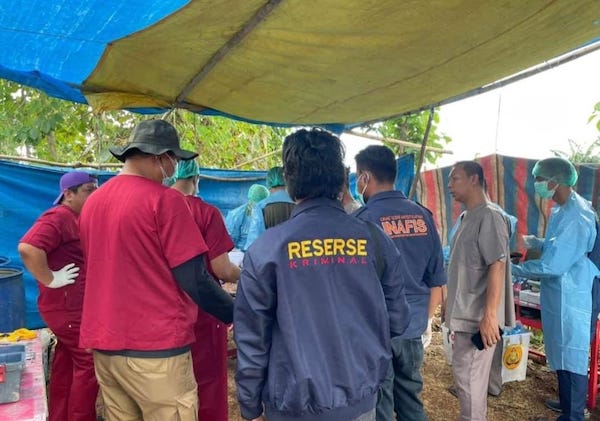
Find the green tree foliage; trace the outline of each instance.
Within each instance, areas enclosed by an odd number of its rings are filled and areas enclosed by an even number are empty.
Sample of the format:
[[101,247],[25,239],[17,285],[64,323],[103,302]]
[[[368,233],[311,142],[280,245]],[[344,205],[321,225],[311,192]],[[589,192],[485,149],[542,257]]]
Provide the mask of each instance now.
[[[569,146],[569,150],[568,152],[557,150],[552,150],[555,156],[561,157],[567,159],[575,164],[594,163],[600,163],[600,156],[599,152],[600,144],[600,134],[594,141],[588,144],[584,143],[579,143],[571,139],[568,140]],[[593,112],[588,119],[588,123],[595,123],[597,129],[600,133],[600,102],[595,105]]]
[[594,109],[588,120],[588,124],[594,122],[599,132],[600,132],[600,102],[599,102],[595,104]]
[[0,152],[4,154],[24,156],[57,162],[106,162],[110,158],[107,149],[113,140],[125,135],[138,119],[130,113],[121,111],[97,115],[93,114],[88,106],[69,102],[49,97],[39,91],[0,79]]
[[568,152],[557,150],[552,150],[555,156],[561,157],[567,159],[574,164],[595,163],[600,163],[600,156],[598,153],[598,148],[600,148],[600,135],[595,141],[588,145],[578,143],[571,139],[568,140],[569,146],[569,150]]
[[[419,149],[424,137],[429,117],[429,111],[423,111],[415,114],[402,116],[371,125],[367,127],[367,131],[376,131],[383,137],[406,141],[415,144],[417,148],[410,148],[390,142],[384,142],[384,144],[392,149],[396,155],[413,152],[415,153],[415,162],[418,162],[420,153]],[[440,120],[439,113],[435,110],[428,138],[427,146],[443,149],[453,140],[451,138],[438,130],[438,125]],[[428,150],[425,153],[424,162],[435,164],[436,160],[443,154]]]
[[205,117],[183,110],[176,110],[169,119],[180,132],[183,146],[199,153],[198,161],[201,166],[230,169],[235,168],[248,170],[255,169],[267,169],[273,166],[281,165],[281,149],[283,141],[289,130],[286,129],[248,123],[234,120],[224,117]]
[[[0,79],[0,154],[28,157],[63,163],[98,163],[117,162],[108,151],[109,146],[126,143],[133,127],[141,120],[160,116],[145,116],[125,111],[115,111],[99,114],[93,113],[90,107],[49,97],[39,91]],[[199,164],[206,167],[232,168],[257,158],[239,169],[265,169],[282,163],[280,153],[263,156],[280,149],[287,130],[246,123],[220,117],[205,117],[183,110],[175,110],[166,117],[178,129],[183,147],[200,152]]]

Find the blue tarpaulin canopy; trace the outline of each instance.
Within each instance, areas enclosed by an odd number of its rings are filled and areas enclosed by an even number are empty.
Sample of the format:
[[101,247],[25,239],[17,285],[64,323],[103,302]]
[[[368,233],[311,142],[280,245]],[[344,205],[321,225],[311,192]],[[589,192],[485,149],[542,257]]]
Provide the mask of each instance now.
[[210,115],[225,115],[249,121],[286,125],[331,125],[339,128],[410,112],[466,93],[600,39],[600,8],[597,0],[508,0],[500,2],[475,2],[468,0],[411,1],[407,0],[157,0],[135,1],[107,0],[18,0],[0,3],[0,77],[38,88],[50,95],[72,101],[91,104],[97,109],[128,109],[155,114],[177,106]]

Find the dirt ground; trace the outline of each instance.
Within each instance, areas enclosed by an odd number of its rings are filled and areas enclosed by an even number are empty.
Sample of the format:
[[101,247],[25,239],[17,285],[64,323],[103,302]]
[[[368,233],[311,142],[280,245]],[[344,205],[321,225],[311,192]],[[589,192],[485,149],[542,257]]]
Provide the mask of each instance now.
[[[556,420],[557,414],[545,408],[544,403],[545,399],[557,397],[557,385],[555,375],[545,366],[529,360],[526,380],[521,382],[514,382],[506,383],[500,397],[488,397],[488,421],[532,421],[541,417]],[[459,413],[458,400],[446,390],[452,383],[451,368],[446,362],[443,350],[441,333],[435,323],[432,343],[426,350],[423,369],[424,383],[424,391],[422,397],[430,421],[443,421],[456,420]],[[235,393],[235,386],[233,378],[236,362],[232,358],[229,362],[229,421],[241,421]],[[600,420],[600,411],[597,407],[592,413],[591,420]]]
[[[533,421],[543,417],[553,421],[557,418],[557,414],[545,408],[544,401],[557,396],[557,386],[555,374],[550,372],[547,366],[535,362],[529,359],[526,380],[521,382],[511,382],[504,385],[502,394],[498,397],[488,397],[488,421]],[[432,344],[426,350],[423,368],[424,386],[422,397],[428,417],[430,421],[447,421],[456,420],[459,412],[458,400],[446,390],[452,383],[451,367],[447,364],[444,354],[442,343],[442,336],[438,324],[434,321]],[[228,363],[229,417],[229,421],[242,421],[237,403],[234,376],[236,365],[236,359],[230,359]],[[600,408],[596,407],[592,412],[590,420],[600,421]],[[102,420],[103,408],[100,398],[98,404],[99,420]],[[230,340],[230,348],[234,342]]]

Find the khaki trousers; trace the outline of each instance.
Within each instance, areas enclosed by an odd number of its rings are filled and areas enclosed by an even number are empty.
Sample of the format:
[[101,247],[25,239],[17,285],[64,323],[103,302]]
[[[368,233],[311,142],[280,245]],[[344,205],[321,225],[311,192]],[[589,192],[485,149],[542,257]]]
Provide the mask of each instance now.
[[490,372],[496,346],[481,351],[477,350],[471,341],[472,333],[455,332],[455,339],[452,362],[452,369],[455,383],[460,404],[460,421],[485,421],[487,410],[487,395]]
[[103,354],[99,352],[94,352],[94,359],[95,369],[105,407],[105,421],[198,421],[198,404],[197,387],[194,377],[190,351],[173,357],[161,358],[140,358]]

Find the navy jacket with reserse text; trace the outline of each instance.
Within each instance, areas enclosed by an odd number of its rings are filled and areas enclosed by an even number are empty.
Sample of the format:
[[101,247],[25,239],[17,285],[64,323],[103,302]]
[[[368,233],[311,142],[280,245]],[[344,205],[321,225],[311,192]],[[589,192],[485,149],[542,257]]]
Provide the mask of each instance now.
[[409,311],[403,289],[406,282],[402,257],[381,229],[346,214],[338,201],[321,198],[302,201],[294,208],[290,220],[268,230],[251,246],[245,256],[234,309],[234,333],[238,351],[238,364],[236,380],[242,417],[249,419],[257,417],[265,410],[268,421],[301,420],[350,420],[374,408],[377,391],[389,367],[390,355],[390,332],[396,336],[402,334],[409,322]]

